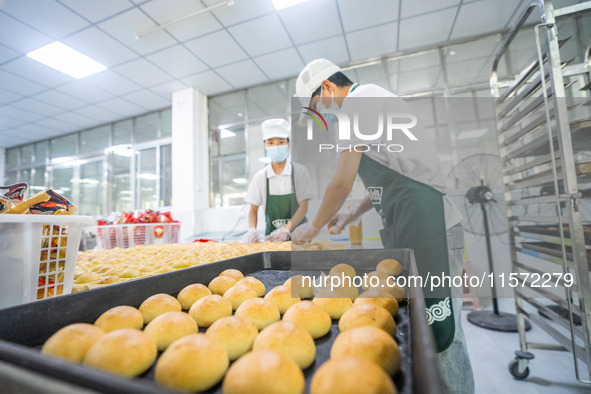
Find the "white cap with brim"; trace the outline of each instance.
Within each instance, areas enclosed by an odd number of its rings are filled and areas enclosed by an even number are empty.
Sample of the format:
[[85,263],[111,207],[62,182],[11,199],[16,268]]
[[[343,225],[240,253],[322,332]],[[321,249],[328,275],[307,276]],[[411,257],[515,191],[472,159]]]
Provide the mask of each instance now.
[[290,138],[291,125],[288,121],[282,118],[275,118],[263,121],[261,125],[262,130],[263,140],[267,140],[271,138]]
[[311,95],[320,87],[322,82],[341,70],[342,69],[330,61],[321,57],[320,59],[316,59],[307,64],[300,73],[296,81],[296,94],[304,107],[309,106]]

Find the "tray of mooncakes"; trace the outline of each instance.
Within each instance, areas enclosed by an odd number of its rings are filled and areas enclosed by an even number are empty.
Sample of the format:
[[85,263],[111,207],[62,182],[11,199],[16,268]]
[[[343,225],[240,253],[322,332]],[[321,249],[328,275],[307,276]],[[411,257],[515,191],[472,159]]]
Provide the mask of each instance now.
[[249,255],[0,310],[0,360],[34,372],[39,380],[51,378],[100,392],[149,393],[183,392],[232,393],[270,392],[287,393],[368,392],[435,393],[442,390],[432,333],[427,321],[421,288],[396,286],[395,277],[417,274],[413,253],[408,249],[370,249],[279,252],[266,252]]

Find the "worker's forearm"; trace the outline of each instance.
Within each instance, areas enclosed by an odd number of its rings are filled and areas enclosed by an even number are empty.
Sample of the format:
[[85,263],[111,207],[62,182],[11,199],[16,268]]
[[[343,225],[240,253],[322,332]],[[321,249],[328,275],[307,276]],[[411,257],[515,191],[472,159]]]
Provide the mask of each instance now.
[[307,212],[308,205],[308,201],[306,200],[299,203],[299,207],[293,215],[289,223],[288,224],[288,229],[291,231],[296,227],[298,226],[305,216]]
[[249,212],[248,222],[249,226],[249,228],[255,228],[257,227],[257,223],[258,209],[257,210],[253,209],[252,208]]
[[371,200],[369,195],[367,195],[357,206],[357,208],[355,214],[356,218],[358,218],[359,217],[373,208],[373,204]]
[[330,182],[325,193],[317,215],[312,224],[317,228],[321,228],[325,226],[341,208],[348,196],[351,189],[340,183]]

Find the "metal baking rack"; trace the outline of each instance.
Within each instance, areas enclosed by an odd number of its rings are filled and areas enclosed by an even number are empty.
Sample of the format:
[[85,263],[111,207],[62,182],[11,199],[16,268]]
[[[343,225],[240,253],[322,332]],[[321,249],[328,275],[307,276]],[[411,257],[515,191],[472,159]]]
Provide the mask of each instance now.
[[[591,168],[590,157],[586,152],[591,152],[591,110],[588,90],[583,87],[589,82],[590,70],[587,48],[584,62],[579,64],[561,59],[560,49],[569,40],[561,36],[555,20],[567,16],[575,18],[591,10],[591,0],[568,7],[554,9],[552,1],[530,0],[511,29],[505,36],[495,54],[490,81],[494,102],[498,141],[502,164],[508,215],[512,265],[512,272],[520,278],[515,293],[520,349],[509,366],[510,373],[520,380],[529,375],[529,363],[534,357],[530,350],[535,349],[572,351],[577,380],[591,384],[591,295],[588,245],[591,245],[591,233],[582,216],[580,204],[590,197],[589,188]],[[507,60],[510,44],[519,33],[528,34],[536,40],[536,52],[532,52],[532,62],[506,87],[499,82],[499,67],[502,59]],[[544,330],[556,342],[551,344],[528,342],[525,326],[526,318]],[[551,287],[537,287],[531,277],[559,273],[572,275],[574,285],[554,275],[548,282]],[[584,81],[578,95],[584,99],[572,97],[572,93],[580,79]],[[539,15],[534,27],[529,23],[535,15]]]

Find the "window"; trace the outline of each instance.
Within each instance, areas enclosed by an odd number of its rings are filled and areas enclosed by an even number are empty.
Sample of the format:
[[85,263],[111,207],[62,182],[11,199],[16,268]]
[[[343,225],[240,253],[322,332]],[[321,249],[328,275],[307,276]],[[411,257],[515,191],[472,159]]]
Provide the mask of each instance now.
[[81,164],[80,168],[79,189],[79,197],[77,202],[79,211],[83,214],[97,216],[102,214],[104,209],[103,193],[104,189],[103,174],[104,158],[91,161],[87,163]]
[[92,152],[101,152],[110,145],[110,141],[111,125],[106,125],[83,131],[80,134],[80,153],[82,154]]
[[127,119],[122,121],[114,123],[113,128],[114,128],[113,137],[113,146],[123,145],[131,143],[131,136],[132,132],[133,120],[131,119]]
[[47,140],[35,143],[35,159],[34,163],[37,164],[45,164],[47,159],[48,151],[47,146],[48,148],[48,144]]
[[34,161],[34,144],[30,144],[22,146],[21,146],[20,150],[20,154],[21,158],[20,163],[21,166],[30,166]]
[[112,169],[112,185],[111,198],[112,210],[117,212],[130,211],[132,205],[131,198],[131,156],[118,154],[114,152],[111,157]]
[[[29,182],[31,195],[43,190],[49,185],[77,206],[80,214],[97,216],[107,215],[111,212],[131,211],[137,209],[156,209],[171,205],[172,195],[171,150],[171,108],[162,110],[50,139],[6,150],[5,161],[6,173],[2,183],[10,184],[20,182]],[[236,150],[237,146],[228,146],[227,149]]]
[[135,125],[133,142],[138,143],[155,140],[159,138],[160,122],[160,118],[158,112],[140,116],[135,119]]
[[78,133],[73,133],[61,137],[55,138],[50,140],[51,150],[51,159],[53,160],[65,157],[73,156],[77,154],[78,140]]
[[158,178],[156,162],[157,160],[157,152],[156,148],[152,148],[148,149],[142,150],[135,152],[136,166],[136,187],[138,206],[141,209],[153,209],[158,207]]
[[18,156],[19,148],[12,148],[6,150],[6,163],[5,161],[6,168],[13,168],[18,166]]

